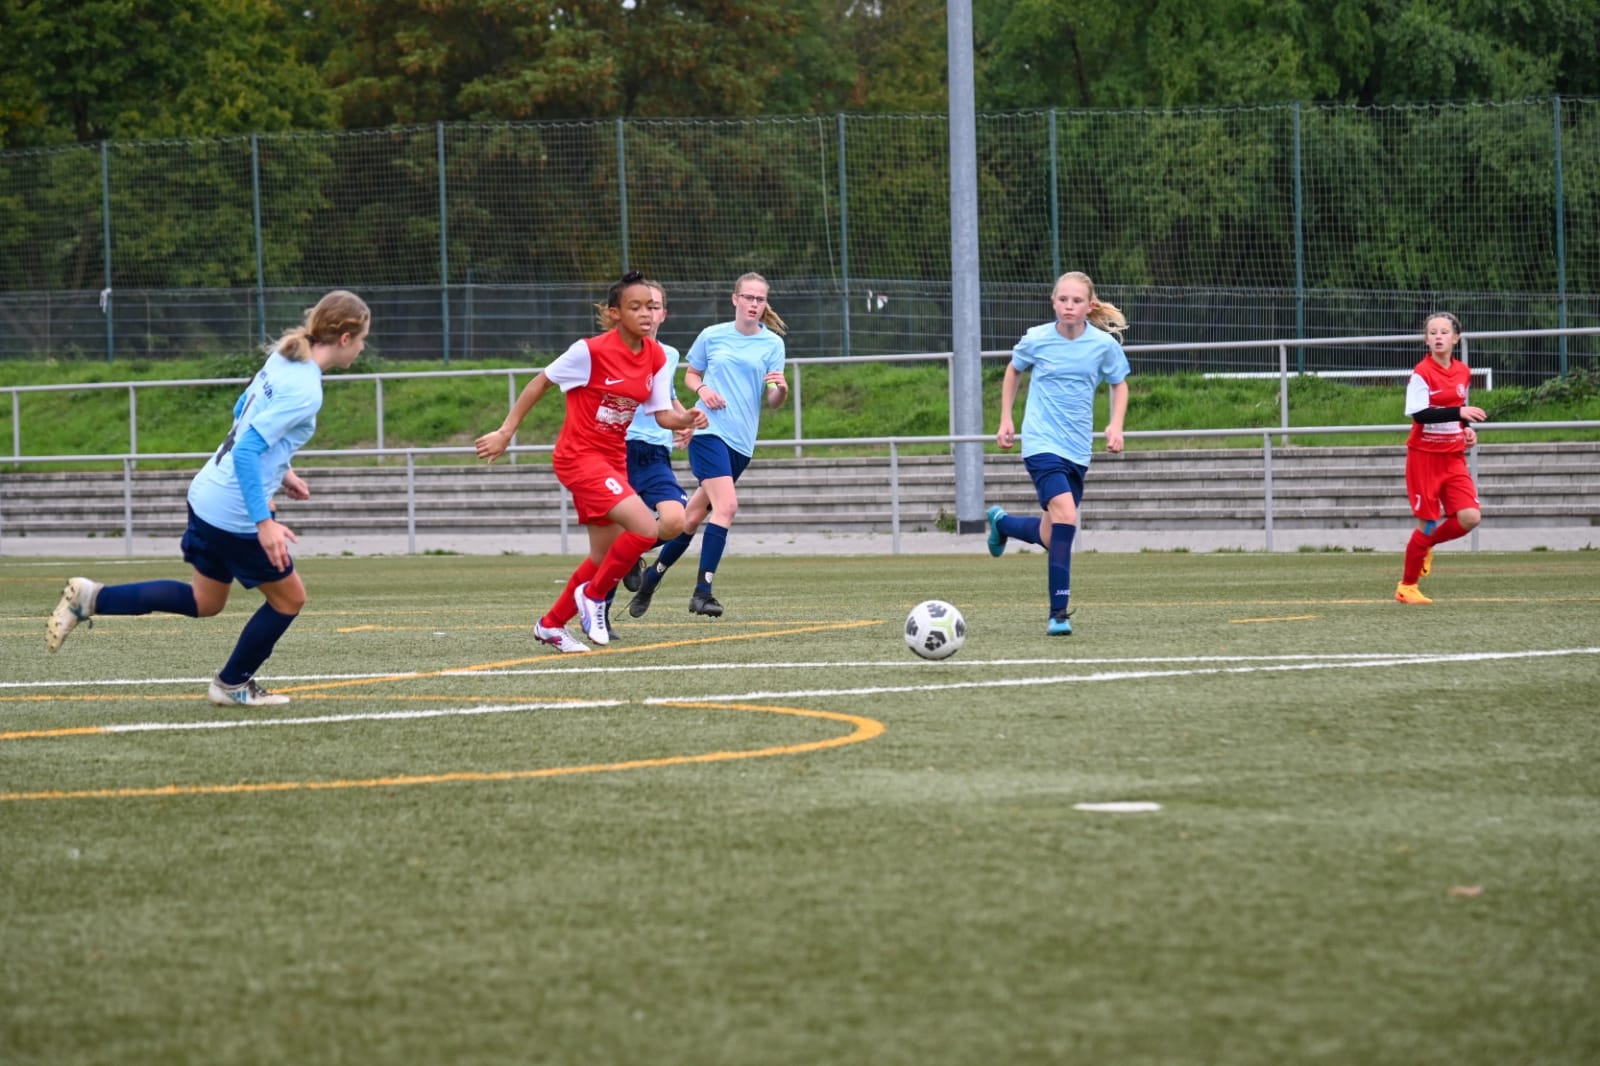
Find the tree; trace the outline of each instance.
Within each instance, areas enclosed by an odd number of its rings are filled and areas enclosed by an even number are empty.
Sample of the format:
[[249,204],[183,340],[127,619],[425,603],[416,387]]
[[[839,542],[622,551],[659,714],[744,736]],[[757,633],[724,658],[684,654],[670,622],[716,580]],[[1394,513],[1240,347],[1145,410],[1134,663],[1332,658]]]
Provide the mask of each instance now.
[[154,0],[138,4],[107,0],[52,5],[31,0],[0,0],[0,25],[5,43],[0,59],[0,147],[21,147],[116,139],[171,137],[320,127],[329,121],[328,97],[316,72],[298,59],[293,49],[299,29],[278,0]]

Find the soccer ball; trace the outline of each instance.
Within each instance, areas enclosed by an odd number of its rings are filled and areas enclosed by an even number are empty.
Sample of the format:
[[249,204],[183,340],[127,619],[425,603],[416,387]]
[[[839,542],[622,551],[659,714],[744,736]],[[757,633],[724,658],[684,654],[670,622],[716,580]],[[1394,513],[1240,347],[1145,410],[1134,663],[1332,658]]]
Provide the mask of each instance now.
[[907,646],[920,657],[932,660],[944,659],[954,654],[963,646],[966,636],[966,623],[960,611],[949,603],[938,600],[929,600],[921,603],[912,609],[905,621],[904,635]]

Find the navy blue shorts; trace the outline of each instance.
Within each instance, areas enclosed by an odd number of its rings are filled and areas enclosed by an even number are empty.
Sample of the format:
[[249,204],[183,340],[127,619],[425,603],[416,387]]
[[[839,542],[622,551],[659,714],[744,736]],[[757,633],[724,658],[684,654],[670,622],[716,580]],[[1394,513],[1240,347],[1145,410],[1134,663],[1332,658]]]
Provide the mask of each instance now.
[[670,450],[664,446],[637,440],[627,440],[626,445],[627,469],[629,483],[645,503],[656,510],[663,501],[674,501],[686,506],[688,498],[678,481],[672,467]]
[[287,578],[295,570],[292,557],[287,568],[280,570],[271,563],[256,536],[231,533],[211,525],[197,517],[191,507],[188,511],[188,525],[181,542],[184,560],[203,576],[227,584],[236,580],[246,589]]
[[708,434],[697,434],[689,441],[688,454],[691,470],[701,483],[713,477],[731,477],[736,483],[751,459],[734,451],[719,437]]
[[1050,500],[1064,493],[1070,492],[1075,505],[1081,505],[1086,468],[1060,456],[1052,454],[1038,454],[1024,457],[1024,464],[1034,483],[1041,507],[1048,512]]

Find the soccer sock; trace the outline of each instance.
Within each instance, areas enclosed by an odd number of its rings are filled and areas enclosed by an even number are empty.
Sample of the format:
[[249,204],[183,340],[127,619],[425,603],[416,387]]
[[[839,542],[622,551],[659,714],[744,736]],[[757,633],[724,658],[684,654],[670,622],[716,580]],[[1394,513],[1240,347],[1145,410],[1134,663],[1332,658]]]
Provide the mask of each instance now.
[[1436,545],[1465,536],[1470,531],[1463,527],[1457,518],[1453,515],[1437,525],[1428,539],[1430,545]]
[[94,614],[113,615],[143,615],[156,612],[195,617],[199,614],[192,585],[174,580],[153,580],[105,587],[100,589],[95,599]]
[[692,543],[693,534],[686,532],[664,544],[655,563],[646,569],[642,579],[649,585],[654,585],[659,582],[669,568],[685,554]]
[[575,570],[559,597],[539,621],[539,625],[549,628],[561,628],[578,613],[573,594],[579,585],[592,579],[598,567],[592,560],[585,558]]
[[1415,585],[1420,577],[1427,551],[1431,545],[1430,538],[1420,530],[1414,530],[1405,549],[1402,584]]
[[250,679],[271,654],[277,642],[297,616],[278,613],[270,604],[264,603],[247,623],[240,635],[231,656],[218,675],[223,684],[233,686]]
[[700,572],[697,578],[696,589],[708,592],[726,546],[728,530],[724,527],[708,523],[705,528],[702,538],[702,549],[700,557]]
[[1070,573],[1072,544],[1077,528],[1074,524],[1062,523],[1051,523],[1051,541],[1048,551],[1047,575],[1049,584],[1050,610],[1052,615],[1067,608],[1070,597]]
[[615,591],[622,578],[639,558],[655,544],[655,538],[623,530],[616,538],[590,580],[587,593],[592,600],[606,598]]
[[996,522],[999,531],[1004,536],[1037,545],[1041,545],[1041,519],[1037,517],[1021,517],[1007,514]]

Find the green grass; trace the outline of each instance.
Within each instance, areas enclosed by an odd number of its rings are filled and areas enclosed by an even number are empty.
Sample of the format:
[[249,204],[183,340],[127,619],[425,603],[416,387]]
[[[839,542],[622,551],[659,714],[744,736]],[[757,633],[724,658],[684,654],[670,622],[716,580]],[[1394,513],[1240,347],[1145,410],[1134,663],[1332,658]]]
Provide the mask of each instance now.
[[[1593,553],[1441,554],[1424,609],[1393,604],[1394,554],[1082,554],[1075,563],[1075,637],[1045,638],[1041,557],[728,558],[716,586],[730,613],[716,622],[688,616],[681,573],[605,652],[560,657],[532,645],[526,628],[559,589],[574,560],[548,557],[304,558],[310,602],[263,675],[296,702],[272,713],[224,713],[200,696],[258,597],[241,591],[218,619],[102,618],[46,657],[42,621],[69,572],[122,581],[184,573],[176,560],[125,564],[0,560],[0,794],[0,1062],[280,1062],[1402,1064],[1594,1063],[1600,1056],[1600,717],[1600,576]],[[943,664],[914,660],[898,635],[905,610],[928,596],[956,602],[971,626],[966,648]],[[188,731],[61,733],[86,727],[480,709],[524,704],[537,710]],[[1075,803],[1155,800],[1154,815],[1085,814]]]
[[[948,431],[948,395],[944,366],[879,363],[854,366],[809,366],[800,370],[806,439],[945,435]],[[505,378],[394,380],[384,385],[385,444],[394,447],[470,446],[476,437],[500,424],[510,403]],[[1281,423],[1276,381],[1213,379],[1184,375],[1130,377],[1129,430],[1183,430],[1274,427]],[[21,404],[23,455],[119,454],[129,449],[127,390],[86,390],[26,395]],[[140,389],[138,447],[144,453],[209,451],[225,435],[239,386]],[[228,360],[121,364],[0,362],[0,385],[249,377],[258,363],[238,356]],[[1308,377],[1290,382],[1290,425],[1402,425],[1403,388],[1350,384]],[[1506,387],[1473,395],[1499,421],[1600,421],[1600,374],[1580,370],[1535,389]],[[377,445],[375,388],[370,382],[329,383],[313,449],[370,448]],[[525,444],[553,442],[564,411],[558,396],[548,396],[532,411],[519,438]],[[1129,441],[1129,448],[1260,446],[1260,435],[1240,438],[1169,438]],[[1494,431],[1487,442],[1600,439],[1600,431],[1530,431]],[[996,427],[1003,365],[985,366],[983,407],[986,431]],[[765,413],[760,436],[768,440],[793,440],[793,407]],[[1294,437],[1294,443],[1312,446],[1366,444],[1384,440],[1366,434]],[[435,365],[368,360],[359,363],[354,372],[408,372],[444,368]],[[11,440],[13,419],[10,403],[0,403],[0,440]],[[473,369],[512,364],[454,361],[450,369]],[[1105,390],[1101,390],[1096,426],[1103,426],[1107,416]],[[1026,394],[1013,412],[1020,425]],[[941,452],[948,446],[925,446],[922,450]]]

